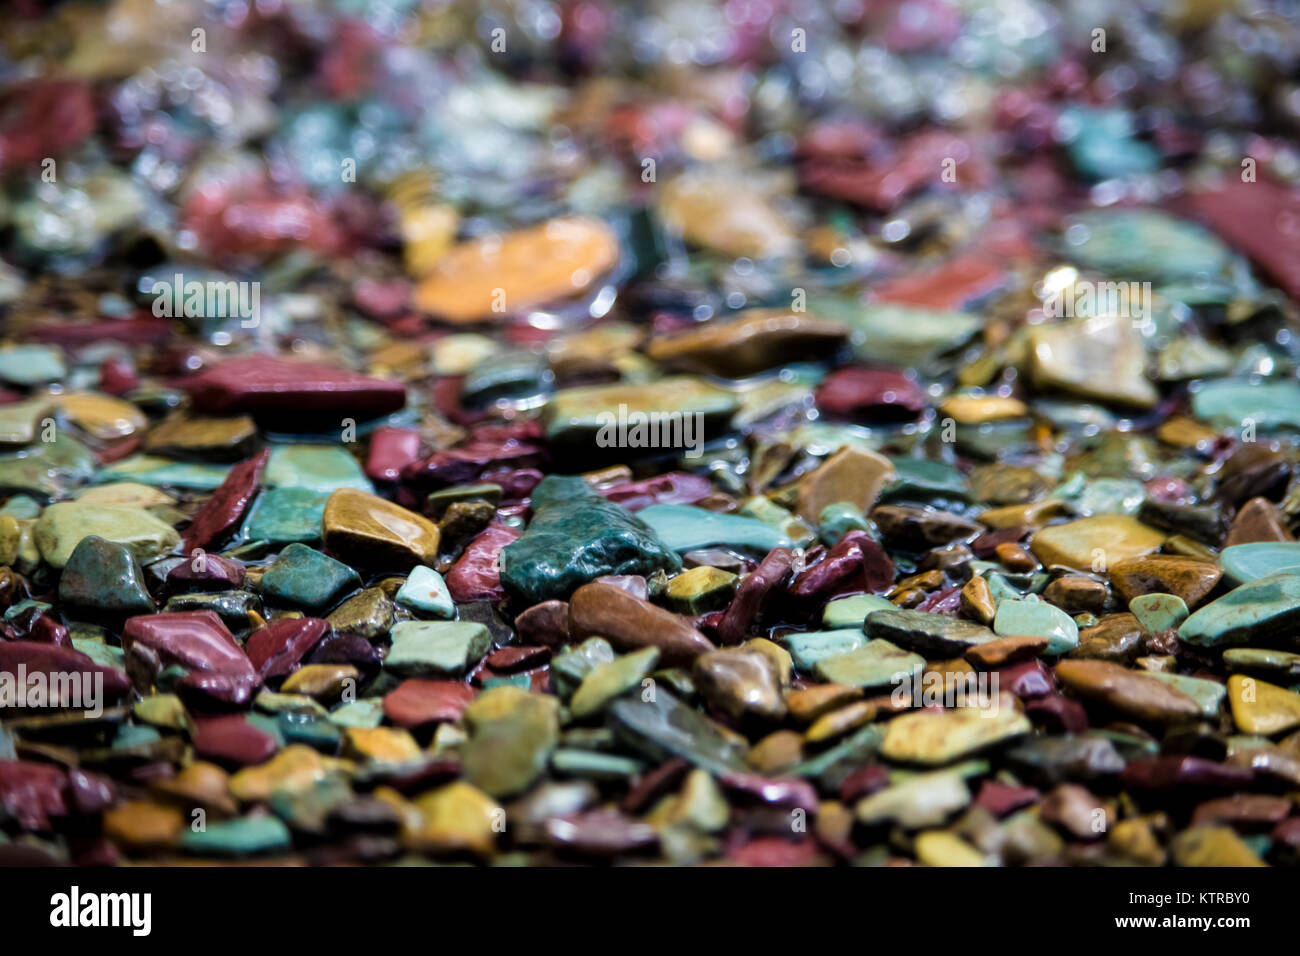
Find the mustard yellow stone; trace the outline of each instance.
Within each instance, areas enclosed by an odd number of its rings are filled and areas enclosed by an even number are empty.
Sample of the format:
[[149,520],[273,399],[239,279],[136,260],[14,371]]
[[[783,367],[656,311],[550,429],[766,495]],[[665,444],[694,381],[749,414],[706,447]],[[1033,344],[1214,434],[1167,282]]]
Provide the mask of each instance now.
[[1300,694],[1256,678],[1235,674],[1228,679],[1228,700],[1235,724],[1242,733],[1269,736],[1300,726]]
[[1031,551],[1045,565],[1062,565],[1080,570],[1091,568],[1103,570],[1124,559],[1143,555],[1156,551],[1165,540],[1165,534],[1147,526],[1130,516],[1110,514],[1095,516],[1044,528],[1035,534],[1030,542]]
[[239,809],[230,791],[230,778],[226,771],[217,765],[203,761],[194,761],[184,767],[172,777],[160,778],[150,781],[149,788],[154,795],[176,803],[183,808],[201,807],[220,816],[233,816]]
[[941,418],[950,418],[959,424],[975,424],[1021,418],[1028,414],[1027,406],[1020,400],[1006,396],[952,395],[941,404],[939,410]]
[[356,758],[383,763],[398,764],[416,760],[421,756],[421,749],[410,733],[403,729],[387,727],[347,727],[346,732],[347,749],[350,755]]
[[879,709],[878,704],[871,700],[861,700],[826,714],[815,720],[804,733],[804,740],[809,744],[817,744],[832,739],[875,719]]
[[497,833],[504,830],[504,811],[489,796],[468,783],[456,781],[420,797],[414,804],[420,815],[419,821],[404,834],[404,841],[410,848],[428,852],[457,853],[466,851],[484,856],[492,853]]
[[166,419],[150,431],[145,441],[145,449],[148,453],[169,456],[186,455],[228,459],[239,457],[255,439],[257,434],[256,424],[251,417],[245,415],[230,417],[194,417],[173,416]]
[[336,490],[327,500],[322,519],[323,538],[326,547],[346,562],[368,566],[406,570],[416,564],[437,565],[440,535],[438,527],[427,518],[368,492],[347,488]]
[[332,702],[337,701],[348,687],[355,688],[361,674],[353,665],[341,664],[307,664],[298,669],[285,680],[281,687],[282,694],[301,694],[321,701]]
[[945,867],[983,867],[991,865],[987,858],[967,842],[954,834],[946,831],[927,831],[917,835],[914,847],[918,862],[926,866]]
[[326,757],[310,747],[302,744],[293,744],[286,747],[264,764],[240,770],[230,778],[230,790],[237,799],[247,803],[267,800],[275,789],[303,789],[335,772],[351,772],[352,766],[350,761]]
[[1064,502],[1056,499],[1046,499],[1041,501],[1020,505],[1011,505],[988,509],[979,514],[978,519],[982,524],[994,529],[1000,529],[1025,526],[1030,527],[1039,526],[1056,517],[1064,515],[1067,509]]
[[99,393],[87,392],[74,392],[56,396],[56,400],[64,414],[76,427],[97,439],[107,441],[129,436],[146,426],[147,418],[136,406],[121,399]]
[[148,801],[141,800],[124,802],[106,811],[102,819],[103,833],[115,844],[133,849],[156,849],[168,846],[175,842],[185,823],[182,813],[174,807]]
[[22,534],[22,529],[17,519],[9,515],[0,515],[0,566],[11,566],[17,558]]

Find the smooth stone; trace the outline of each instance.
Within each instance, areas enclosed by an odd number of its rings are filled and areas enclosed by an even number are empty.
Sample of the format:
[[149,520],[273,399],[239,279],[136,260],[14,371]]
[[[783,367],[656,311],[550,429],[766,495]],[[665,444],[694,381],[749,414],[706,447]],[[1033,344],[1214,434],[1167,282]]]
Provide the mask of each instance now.
[[700,566],[683,572],[675,576],[669,581],[665,594],[669,607],[675,612],[696,616],[725,608],[736,591],[738,579],[736,574],[709,566]]
[[670,666],[687,665],[702,653],[714,650],[714,645],[685,619],[639,598],[614,585],[602,582],[593,582],[576,589],[569,603],[569,628],[572,635],[579,640],[595,636],[605,637],[619,651],[633,651],[649,646],[657,647],[662,653],[664,662]]
[[441,575],[436,571],[424,565],[417,565],[396,593],[394,600],[400,605],[410,608],[423,616],[439,619],[452,619],[457,611],[449,590]]
[[74,487],[87,481],[95,474],[95,460],[89,449],[66,434],[59,434],[56,441],[40,443],[10,454],[0,455],[0,490],[26,494],[42,500],[67,496]]
[[212,461],[234,461],[247,457],[253,450],[258,434],[256,425],[251,417],[243,416],[224,418],[192,418],[178,415],[167,418],[152,429],[145,439],[144,446],[146,453],[163,457]]
[[846,628],[832,630],[789,633],[778,638],[790,653],[794,663],[801,671],[812,671],[820,660],[835,656],[846,654],[864,645],[866,641],[860,628]]
[[300,744],[289,744],[266,761],[240,770],[229,778],[229,792],[244,804],[264,803],[277,791],[309,789],[329,776],[350,771],[352,766],[350,762],[325,756],[310,747]]
[[259,587],[264,595],[312,610],[321,610],[331,605],[344,594],[360,586],[360,578],[352,568],[300,543],[292,543],[286,547],[266,569],[261,577]]
[[407,568],[415,564],[437,563],[440,534],[437,526],[423,516],[370,493],[350,488],[342,488],[330,494],[322,518],[323,540],[328,549],[351,563],[372,567]]
[[825,378],[817,388],[815,399],[818,409],[824,414],[861,423],[887,423],[913,420],[927,407],[927,397],[921,385],[905,374],[889,370],[851,366],[837,369]]
[[99,612],[116,617],[150,613],[155,609],[155,604],[146,587],[136,558],[127,546],[92,535],[83,538],[72,552],[59,579],[58,593],[60,601],[72,608]]
[[285,676],[292,672],[309,652],[323,639],[329,628],[326,621],[315,618],[280,618],[254,631],[245,642],[245,650],[250,661],[263,678]]
[[933,309],[890,303],[875,303],[864,306],[857,300],[838,309],[819,298],[809,302],[810,307],[829,317],[846,321],[853,326],[852,342],[856,354],[865,361],[882,362],[901,367],[913,367],[925,365],[936,356],[970,339],[982,326],[980,316],[955,310]]
[[818,536],[822,543],[831,546],[843,538],[845,534],[855,530],[870,531],[871,523],[858,509],[848,502],[837,502],[824,507],[818,518]]
[[715,320],[677,332],[652,338],[646,352],[653,362],[691,372],[716,375],[726,378],[742,378],[775,366],[803,361],[813,361],[828,357],[847,342],[850,332],[844,325],[805,313],[796,313],[781,309],[749,309],[725,320]]
[[747,646],[709,651],[696,658],[692,670],[695,687],[709,703],[720,711],[738,719],[750,717],[767,721],[782,719],[786,712],[781,683],[781,676],[768,656]]
[[962,707],[943,711],[918,711],[898,716],[889,722],[881,748],[882,755],[891,760],[935,766],[952,762],[1030,731],[1032,727],[1028,718],[1009,707],[976,708]]
[[457,722],[478,693],[474,688],[460,681],[411,678],[403,681],[383,697],[383,714],[397,726],[413,729],[435,723]]
[[247,817],[229,821],[210,822],[203,830],[187,830],[180,839],[179,846],[190,853],[238,857],[289,849],[292,841],[289,829],[278,817],[267,814]]
[[[1127,602],[1139,596],[1151,593],[1168,593],[1180,597],[1188,607],[1194,607],[1215,588],[1224,572],[1212,563],[1174,555],[1157,555],[1153,554],[1126,559],[1112,564],[1109,569],[1110,582]],[[1296,568],[1300,571],[1300,558]],[[1226,549],[1221,558],[1227,555]]]
[[1045,566],[1060,565],[1080,570],[1091,569],[1100,557],[1104,567],[1110,567],[1125,559],[1145,555],[1159,548],[1166,538],[1163,533],[1144,525],[1135,518],[1124,515],[1100,515],[1043,528],[1034,535],[1030,542],[1030,550]]
[[1256,678],[1236,674],[1229,676],[1227,689],[1229,702],[1234,722],[1239,730],[1244,733],[1272,736],[1300,726],[1300,694]]
[[[626,422],[625,441],[629,450],[643,449],[654,450],[662,438],[662,425],[651,429],[652,415],[668,412],[701,416],[705,433],[710,434],[727,423],[739,407],[739,400],[732,391],[691,376],[670,376],[645,384],[621,384],[583,386],[557,390],[542,413],[548,439],[556,444],[591,448],[614,423]],[[703,442],[705,434],[688,434],[684,425],[681,434],[684,451],[687,437]],[[675,429],[669,437],[676,437]]]
[[820,658],[814,662],[812,669],[818,678],[837,684],[872,690],[884,690],[917,677],[925,668],[925,658],[918,654],[906,651],[883,639],[874,639],[851,651]]
[[263,607],[257,595],[243,590],[228,590],[210,593],[185,593],[171,596],[164,605],[164,611],[183,611],[210,610],[218,614],[225,624],[234,631],[242,631],[252,624],[260,624]]
[[34,443],[38,436],[38,431],[46,420],[53,421],[52,414],[55,407],[50,396],[38,396],[29,399],[0,406],[0,445],[25,446]]
[[980,669],[994,669],[1007,665],[1035,659],[1047,650],[1050,640],[1047,636],[1012,636],[972,647],[965,652],[965,659]]
[[1293,381],[1279,380],[1254,381],[1221,379],[1208,382],[1192,395],[1192,410],[1196,417],[1222,427],[1240,428],[1248,421],[1261,431],[1300,427],[1300,385]]
[[419,797],[414,804],[418,817],[415,823],[404,828],[403,841],[409,848],[423,852],[446,853],[470,853],[485,857],[494,852],[501,810],[492,798],[467,782],[455,781]]
[[646,524],[667,549],[679,553],[714,548],[728,548],[743,552],[764,554],[774,548],[790,546],[791,542],[783,532],[759,520],[736,514],[719,513],[688,505],[672,504],[654,504],[638,512],[637,517]]
[[348,726],[345,730],[346,754],[353,759],[385,764],[405,764],[417,761],[421,755],[421,749],[409,732],[401,728]]
[[863,628],[869,638],[882,638],[902,648],[916,652],[928,658],[948,658],[959,657],[971,647],[998,639],[998,635],[987,627],[941,614],[895,608],[869,613]]
[[89,655],[71,647],[36,641],[11,640],[0,642],[0,674],[8,676],[6,696],[16,689],[20,671],[25,670],[29,678],[39,673],[44,676],[51,703],[70,705],[77,702],[76,694],[70,701],[65,699],[71,691],[67,684],[66,675],[75,673],[83,675],[84,680],[95,682],[103,681],[103,698],[107,701],[114,701],[123,696],[131,687],[127,674],[117,667],[99,664]]
[[1099,701],[1138,720],[1164,724],[1197,719],[1201,716],[1201,707],[1196,700],[1180,690],[1147,674],[1129,670],[1117,664],[1099,660],[1071,660],[1060,661],[1055,668],[1057,677],[1072,691],[1082,696]]
[[228,465],[177,461],[160,457],[143,455],[135,455],[104,468],[97,477],[102,481],[133,481],[163,487],[188,489],[196,491],[215,491],[226,481],[231,471]]
[[1300,620],[1300,575],[1276,573],[1239,586],[1224,596],[1202,607],[1188,617],[1179,628],[1179,639],[1203,647],[1260,643],[1290,632]]
[[124,625],[122,636],[123,647],[129,652],[136,643],[156,653],[164,666],[175,664],[189,671],[180,681],[180,686],[225,703],[240,705],[250,700],[262,681],[249,658],[218,616],[210,610],[184,612],[168,612],[129,618]]
[[1227,693],[1227,686],[1217,681],[1170,673],[1151,672],[1147,675],[1167,683],[1197,702],[1201,709],[1201,715],[1208,720],[1217,718],[1222,703]]
[[822,612],[821,623],[823,627],[829,630],[844,628],[861,628],[870,613],[879,610],[892,610],[896,607],[885,598],[877,595],[864,594],[834,599],[828,602]]
[[1234,580],[1243,584],[1278,573],[1300,574],[1300,542],[1259,542],[1227,546],[1219,553],[1219,561],[1224,573]]
[[278,445],[271,447],[265,475],[266,484],[271,487],[295,487],[323,493],[331,493],[341,489],[351,489],[368,493],[373,490],[358,461],[341,446],[296,444],[292,445]]
[[953,833],[942,831],[928,831],[918,835],[913,846],[918,862],[924,866],[943,867],[983,867],[993,865],[987,857],[969,843]]
[[1179,627],[1189,615],[1188,607],[1182,599],[1172,594],[1150,593],[1136,597],[1129,602],[1129,608],[1144,628],[1153,633],[1159,633],[1167,629]]
[[656,189],[655,213],[667,231],[688,243],[712,250],[729,259],[744,257],[757,261],[789,255],[800,246],[792,225],[774,204],[774,190],[769,184],[708,169],[696,169],[677,176]]
[[1111,208],[1086,212],[1072,217],[1072,225],[1079,227],[1067,235],[1070,256],[1084,265],[1105,273],[1126,278],[1171,281],[1218,274],[1228,262],[1232,252],[1213,235],[1192,223],[1156,210]]
[[463,502],[485,502],[495,507],[499,504],[503,493],[502,487],[494,483],[486,482],[472,485],[460,485],[433,491],[427,496],[424,511],[433,520],[440,520],[451,505]]
[[240,714],[227,714],[218,716],[204,717],[198,720],[192,741],[195,753],[201,757],[227,766],[245,767],[264,763],[276,752],[280,744],[275,735],[254,724],[253,719]]
[[260,487],[271,452],[263,451],[231,467],[220,482],[213,494],[195,515],[184,535],[184,542],[187,552],[197,548],[206,549],[221,543],[235,531]]
[[940,826],[952,816],[970,804],[971,794],[963,777],[955,771],[938,771],[917,774],[866,797],[856,803],[855,816],[860,822],[868,826],[892,824],[911,830]]
[[534,693],[511,686],[499,686],[486,690],[465,709],[463,719],[468,735],[461,754],[463,773],[467,781],[492,796],[501,797],[513,796],[529,788],[544,771],[559,739],[559,702],[555,697]]
[[1001,636],[1028,636],[1045,637],[1049,639],[1047,654],[1064,654],[1078,645],[1079,633],[1075,621],[1063,610],[1032,596],[1019,600],[1004,600],[998,606],[993,626],[994,632]]
[[61,410],[73,425],[96,440],[108,442],[127,437],[147,426],[147,418],[135,405],[123,400],[100,394],[85,392],[61,393],[56,399]]
[[747,746],[743,740],[661,688],[649,701],[638,695],[617,699],[608,707],[608,713],[617,734],[635,750],[658,762],[677,756],[710,772],[723,774],[746,769]]
[[212,554],[203,554],[201,558],[197,555],[189,559],[182,559],[166,573],[165,584],[170,592],[236,590],[242,588],[246,578],[246,569],[240,561]]
[[1261,867],[1267,865],[1231,827],[1207,826],[1196,826],[1176,834],[1170,842],[1170,852],[1176,865],[1186,867]]
[[952,418],[959,425],[976,425],[988,422],[1001,421],[1024,418],[1028,413],[1028,408],[1021,400],[1007,396],[954,394],[950,396],[939,405],[940,417]]
[[145,509],[154,506],[175,504],[175,498],[153,487],[133,482],[117,482],[84,488],[76,494],[75,500],[81,503]]
[[263,354],[255,353],[225,360],[184,380],[183,385],[199,411],[224,414],[246,412],[257,416],[278,414],[291,421],[300,420],[305,413],[335,422],[346,416],[364,420],[398,411],[406,402],[406,387],[401,381],[372,378],[340,368]]
[[171,846],[177,840],[185,826],[185,820],[180,810],[174,807],[145,800],[125,801],[106,811],[102,819],[103,834],[116,844],[135,850],[148,852]]
[[584,678],[569,702],[569,710],[575,718],[581,719],[604,710],[611,701],[625,693],[641,686],[643,680],[654,668],[660,656],[658,648],[649,647],[620,656],[612,661],[596,665]]
[[82,504],[78,502],[61,502],[48,506],[37,521],[34,530],[35,540],[45,560],[55,568],[63,569],[80,541],[90,535],[127,547],[136,558],[143,562],[162,556],[180,544],[180,537],[172,527],[145,510]]
[[1131,317],[1109,315],[1098,316],[1060,324],[1036,326],[1029,335],[1030,375],[1036,387],[1063,390],[1088,399],[1146,408],[1153,408],[1160,395],[1145,375],[1146,359],[1145,347]]
[[997,603],[985,578],[976,574],[963,586],[960,593],[959,604],[963,614],[983,625],[992,625],[996,619]]
[[766,606],[771,598],[781,593],[780,589],[787,583],[794,569],[794,552],[788,548],[777,548],[768,553],[754,570],[742,577],[737,587],[735,596],[723,614],[717,626],[717,633],[722,644],[735,644],[741,642],[750,631],[761,624]]
[[650,574],[657,570],[676,571],[681,567],[680,559],[660,540],[649,525],[620,506],[604,499],[579,477],[549,475],[532,492],[533,517],[523,535],[501,549],[499,563],[501,584],[531,604],[568,597],[576,588],[601,575]]
[[865,515],[874,507],[881,493],[897,473],[892,460],[872,451],[845,446],[830,456],[816,469],[799,480],[796,512],[807,521],[816,523],[826,506],[842,502],[851,504]]
[[60,381],[66,377],[67,371],[61,349],[55,346],[23,344],[0,347],[0,380],[25,387]]
[[[1284,526],[1278,507],[1265,498],[1256,497],[1250,499],[1239,509],[1223,542],[1223,549],[1253,543],[1276,543],[1293,542],[1294,538]],[[1221,483],[1220,493],[1224,494]]]
[[350,664],[320,664],[314,663],[304,665],[295,670],[281,685],[281,693],[288,695],[303,695],[327,703],[336,702],[348,688],[355,688],[361,673]]
[[561,699],[569,699],[585,678],[599,666],[616,660],[616,654],[609,642],[598,636],[586,639],[568,651],[553,658],[551,662],[550,673],[552,688]]
[[267,488],[254,502],[242,527],[242,538],[251,541],[266,541],[276,545],[296,542],[312,543],[322,539],[322,519],[329,493],[296,487]]
[[491,633],[485,625],[473,622],[453,621],[402,621],[392,627],[392,645],[384,661],[384,668],[401,676],[419,677],[460,674],[486,654],[492,645]]
[[1100,181],[1154,173],[1161,167],[1162,156],[1155,146],[1136,138],[1132,114],[1121,108],[1070,106],[1063,111],[1059,120],[1067,153],[1072,163],[1080,174],[1094,181]]

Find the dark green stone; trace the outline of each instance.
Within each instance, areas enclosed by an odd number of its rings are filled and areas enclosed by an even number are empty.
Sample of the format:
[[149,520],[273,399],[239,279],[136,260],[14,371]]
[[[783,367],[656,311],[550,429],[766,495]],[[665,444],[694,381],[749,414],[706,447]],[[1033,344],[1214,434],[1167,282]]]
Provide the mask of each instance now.
[[59,599],[70,607],[120,617],[152,613],[156,607],[145,586],[141,568],[127,546],[93,535],[82,539],[74,549],[59,581]]
[[264,595],[309,609],[318,610],[329,606],[341,595],[360,586],[360,578],[352,568],[300,543],[293,543],[284,549],[262,576],[260,586]]
[[616,700],[608,711],[616,731],[631,747],[657,763],[677,755],[711,772],[722,773],[746,769],[744,745],[705,715],[660,688],[649,702],[640,695]]

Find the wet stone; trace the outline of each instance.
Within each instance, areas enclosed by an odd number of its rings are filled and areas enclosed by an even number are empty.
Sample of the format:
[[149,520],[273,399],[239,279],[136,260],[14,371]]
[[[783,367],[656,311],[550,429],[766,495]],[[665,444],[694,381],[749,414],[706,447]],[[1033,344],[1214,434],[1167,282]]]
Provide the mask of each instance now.
[[486,626],[474,622],[404,621],[396,624],[392,629],[392,645],[384,661],[385,669],[399,675],[412,677],[460,674],[485,655],[491,646],[491,636]]
[[350,567],[300,543],[294,543],[285,548],[266,569],[260,580],[260,589],[267,597],[312,610],[326,609],[340,597],[360,585],[359,575]]

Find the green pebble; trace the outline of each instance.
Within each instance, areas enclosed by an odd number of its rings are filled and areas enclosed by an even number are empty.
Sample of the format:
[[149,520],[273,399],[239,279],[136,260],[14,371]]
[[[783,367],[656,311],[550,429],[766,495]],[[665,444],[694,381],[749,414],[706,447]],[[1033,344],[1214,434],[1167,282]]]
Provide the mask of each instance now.
[[491,647],[491,635],[486,625],[470,622],[403,621],[395,625],[391,631],[392,645],[384,662],[385,669],[401,676],[457,675],[464,672],[470,665],[483,657]]
[[1147,631],[1158,633],[1167,629],[1179,627],[1188,617],[1189,611],[1185,602],[1177,595],[1158,593],[1148,593],[1134,598],[1129,604],[1129,609]]
[[425,566],[417,565],[395,595],[396,602],[427,617],[442,619],[454,618],[456,612],[455,605],[443,577],[436,571]]
[[321,538],[324,507],[329,497],[328,493],[300,487],[267,488],[255,501],[243,526],[242,537],[250,541],[263,540],[279,544],[295,542],[315,542]]
[[359,587],[361,582],[356,571],[342,563],[300,543],[294,543],[287,546],[267,568],[260,581],[260,589],[264,595],[312,610],[319,611],[329,606],[345,593]]
[[179,841],[182,849],[198,854],[208,854],[224,856],[243,856],[288,849],[291,843],[290,831],[280,819],[271,815],[258,815],[227,821],[208,823],[204,830],[187,830]]
[[762,521],[736,514],[719,513],[687,505],[657,504],[641,510],[637,515],[669,549],[680,553],[719,547],[757,554],[765,554],[773,548],[791,546],[790,537]]
[[1073,619],[1062,610],[1031,595],[1021,600],[1004,600],[998,606],[993,628],[995,633],[1002,636],[1038,636],[1050,638],[1046,654],[1062,654],[1078,646],[1078,629]]

